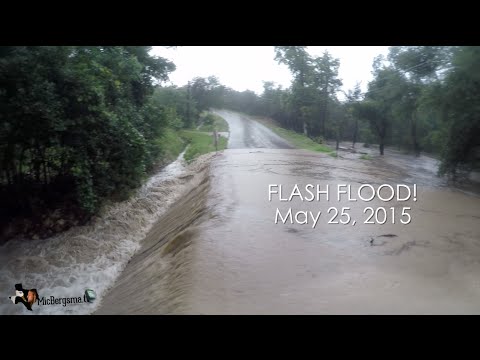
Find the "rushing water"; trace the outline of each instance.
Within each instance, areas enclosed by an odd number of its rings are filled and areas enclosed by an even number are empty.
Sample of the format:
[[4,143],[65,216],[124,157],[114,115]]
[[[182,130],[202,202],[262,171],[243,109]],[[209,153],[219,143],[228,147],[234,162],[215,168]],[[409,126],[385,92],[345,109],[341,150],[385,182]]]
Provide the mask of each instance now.
[[[389,149],[382,159],[370,148],[372,160],[360,160],[360,154],[340,150],[337,159],[325,154],[293,149],[263,126],[242,115],[224,111],[222,115],[230,124],[232,149],[202,158],[186,169],[179,160],[150,180],[134,199],[110,209],[94,225],[75,229],[46,241],[12,241],[0,248],[0,292],[13,295],[13,284],[22,281],[25,287],[36,287],[42,296],[66,296],[81,295],[86,287],[95,289],[101,296],[95,305],[37,307],[39,313],[148,314],[223,314],[422,313],[480,313],[480,201],[478,189],[470,187],[468,192],[451,187],[435,174],[437,161],[428,157],[415,158]],[[282,184],[285,189],[312,184],[335,186],[341,183],[350,184],[354,192],[363,184],[417,184],[417,200],[400,203],[365,202],[335,201],[301,202],[297,197],[291,202],[268,201],[268,184]],[[407,225],[388,221],[382,225],[366,224],[365,206],[393,208],[398,214],[403,206],[411,207],[412,222]],[[289,207],[296,211],[322,212],[318,224],[275,224],[276,209],[286,212]],[[358,221],[356,225],[328,224],[330,206],[351,208],[351,216]],[[27,313],[21,305],[14,306],[5,299],[0,304],[2,313]]]
[[[0,314],[19,314],[30,313],[20,304],[14,306],[7,297],[15,294],[14,284],[21,282],[26,289],[37,288],[40,297],[82,297],[86,288],[94,289],[100,299],[118,276],[134,253],[139,249],[141,241],[153,224],[190,184],[198,171],[198,165],[185,166],[182,153],[177,160],[164,168],[146,182],[130,200],[110,206],[91,224],[72,228],[65,233],[43,240],[14,239],[0,247],[0,292],[3,296],[0,302]],[[34,314],[85,314],[95,310],[95,304],[77,304],[64,307],[60,305],[40,306],[34,305]]]
[[[153,227],[143,242],[142,249],[131,260],[95,314],[286,314],[357,313],[480,313],[480,198],[448,187],[444,181],[435,176],[436,161],[427,157],[416,159],[393,151],[383,159],[375,155],[372,160],[359,160],[359,154],[340,153],[338,158],[319,153],[289,149],[228,149],[213,159],[209,176],[180,199]],[[268,201],[268,184],[280,184],[292,188],[295,183],[304,186],[308,183],[335,186],[340,183],[350,184],[355,191],[363,184],[418,184],[417,201],[410,200],[404,203],[360,202],[301,202],[296,198],[291,202]],[[397,215],[403,206],[410,206],[412,221],[407,225],[387,222],[383,225],[363,224],[367,217],[362,210],[366,207],[396,207]],[[276,208],[286,211],[290,206],[295,211],[323,211],[318,226],[274,223]],[[357,220],[357,225],[327,224],[329,206],[351,206],[351,216]],[[232,128],[250,120],[224,113]],[[259,141],[268,133],[263,129],[260,137],[251,132],[248,136]]]

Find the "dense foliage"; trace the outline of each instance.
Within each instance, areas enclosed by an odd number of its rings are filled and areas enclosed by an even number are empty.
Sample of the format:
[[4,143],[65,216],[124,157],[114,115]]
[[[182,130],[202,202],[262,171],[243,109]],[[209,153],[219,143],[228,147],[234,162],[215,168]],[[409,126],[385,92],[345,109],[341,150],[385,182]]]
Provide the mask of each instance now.
[[456,47],[415,46],[417,47],[391,47],[387,60],[379,57],[374,64],[374,79],[370,84],[364,100],[356,106],[357,115],[366,120],[372,127],[380,144],[391,144],[409,150],[417,156],[422,150],[440,155],[441,163],[438,173],[456,178],[459,172],[464,173],[479,167],[480,123],[478,112],[480,105],[480,48],[466,46]]
[[480,120],[478,113],[480,106],[480,47],[429,46],[391,47],[387,58],[377,57],[373,64],[373,80],[369,83],[367,92],[363,95],[358,84],[346,93],[341,102],[338,97],[342,83],[338,77],[339,61],[326,52],[321,57],[311,57],[306,47],[298,46],[275,47],[275,60],[289,68],[293,77],[292,85],[286,90],[272,82],[265,82],[263,93],[259,95],[251,91],[238,92],[222,85],[213,76],[208,79],[195,78],[195,99],[202,110],[211,107],[223,107],[256,115],[271,117],[284,127],[306,135],[319,143],[327,139],[341,140],[351,141],[354,147],[357,142],[378,144],[380,154],[384,154],[385,146],[393,146],[418,156],[423,151],[436,155],[441,159],[439,174],[455,177],[460,173],[479,168]]
[[138,184],[147,171],[154,163],[161,149],[157,141],[168,121],[168,109],[151,97],[154,90],[154,82],[166,80],[169,72],[175,69],[173,64],[164,59],[150,56],[150,47],[82,47],[29,46],[23,47],[0,47],[0,185],[2,200],[2,216],[40,212],[52,207],[69,208],[84,214],[95,213],[104,198],[116,195],[122,196]]
[[177,135],[177,130],[196,128],[205,110],[222,107],[255,115],[271,117],[285,128],[306,135],[319,144],[328,139],[343,140],[379,144],[379,151],[383,156],[385,146],[395,146],[418,156],[422,150],[437,155],[442,159],[439,173],[454,176],[479,167],[480,121],[480,47],[464,46],[437,46],[391,47],[387,58],[378,57],[373,64],[373,78],[366,93],[362,93],[359,85],[345,93],[341,101],[338,97],[342,83],[338,76],[340,62],[327,53],[313,58],[303,46],[280,46],[274,48],[274,60],[288,67],[294,77],[291,86],[285,89],[272,82],[265,82],[262,95],[249,90],[240,92],[224,86],[213,76],[206,78],[197,77],[182,87],[160,86],[176,67],[166,59],[151,56],[150,47],[114,46],[99,47],[75,46],[64,47],[46,46],[27,46],[23,47],[0,47],[0,194],[2,201],[0,216],[4,221],[18,215],[27,216],[55,209],[74,213],[81,218],[96,213],[105,199],[125,198],[168,151],[168,142],[172,142],[177,150],[183,141],[171,141]]

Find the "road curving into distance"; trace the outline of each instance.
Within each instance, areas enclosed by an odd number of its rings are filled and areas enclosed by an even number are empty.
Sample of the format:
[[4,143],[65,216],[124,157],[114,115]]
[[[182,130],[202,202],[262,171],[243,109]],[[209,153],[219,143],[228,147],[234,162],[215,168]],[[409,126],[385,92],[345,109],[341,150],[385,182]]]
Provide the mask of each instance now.
[[[425,157],[415,160],[407,155],[396,153],[383,159],[361,160],[358,155],[347,154],[334,158],[326,154],[294,149],[284,140],[247,116],[224,110],[216,112],[226,119],[230,127],[229,149],[215,155],[210,162],[206,160],[192,178],[192,186],[159,218],[111,289],[106,291],[95,314],[395,314],[480,313],[480,197],[450,188],[435,176],[435,161]],[[418,184],[417,201],[387,204],[376,199],[368,203],[346,201],[300,201],[297,196],[290,202],[281,202],[274,196],[269,202],[268,189],[271,184],[281,184],[284,189],[311,184],[334,187],[341,183],[350,185],[355,192],[363,183],[375,186],[382,184]],[[400,211],[403,206],[411,207],[411,221],[407,226],[400,223],[366,224],[365,206]],[[295,213],[321,214],[315,227],[308,224],[275,223],[276,211],[285,216],[290,208]],[[356,220],[356,225],[328,224],[330,207],[350,207],[351,218]]]

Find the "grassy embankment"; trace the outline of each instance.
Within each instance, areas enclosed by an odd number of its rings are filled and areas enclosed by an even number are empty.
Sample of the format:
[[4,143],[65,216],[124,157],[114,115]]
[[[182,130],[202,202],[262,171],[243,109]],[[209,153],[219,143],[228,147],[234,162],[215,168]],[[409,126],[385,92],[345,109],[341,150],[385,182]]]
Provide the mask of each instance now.
[[[202,117],[204,121],[201,126],[197,129],[182,130],[176,131],[170,128],[166,129],[162,137],[158,140],[162,145],[162,151],[160,165],[165,165],[175,160],[188,144],[189,146],[184,156],[185,160],[189,163],[199,156],[211,152],[216,151],[212,133],[215,129],[219,132],[229,132],[228,124],[224,119],[217,115],[205,113]],[[218,142],[218,151],[226,149],[228,140],[224,137],[220,135]]]
[[258,121],[289,142],[294,146],[298,148],[318,152],[327,153],[331,156],[336,157],[335,150],[324,144],[321,144],[316,142],[310,138],[304,135],[291,130],[286,129],[281,127],[271,119],[260,117],[252,117]]
[[227,147],[228,139],[222,136],[219,137],[217,150],[215,147],[213,136],[213,131],[222,132],[228,132],[229,129],[228,124],[224,119],[217,115],[211,114],[206,114],[203,118],[203,124],[196,130],[183,130],[179,131],[178,135],[184,142],[184,143],[189,145],[185,153],[184,158],[189,164],[191,162],[196,158],[201,155],[211,152],[224,150]]
[[186,142],[179,136],[179,132],[173,129],[169,128],[165,130],[163,136],[159,140],[162,145],[161,164],[167,164],[175,160],[183,150],[186,146]]
[[[190,145],[184,155],[185,160],[189,163],[199,156],[207,153],[216,151],[212,134],[198,131],[196,130],[182,130],[179,135]],[[218,151],[223,150],[226,148],[228,140],[224,137],[220,137],[218,141]]]
[[229,127],[227,122],[221,117],[215,114],[209,113],[210,114],[205,114],[205,116],[203,116],[203,120],[202,124],[199,128],[198,130],[204,132],[214,132],[212,131],[216,130],[219,132],[227,132],[229,131]]

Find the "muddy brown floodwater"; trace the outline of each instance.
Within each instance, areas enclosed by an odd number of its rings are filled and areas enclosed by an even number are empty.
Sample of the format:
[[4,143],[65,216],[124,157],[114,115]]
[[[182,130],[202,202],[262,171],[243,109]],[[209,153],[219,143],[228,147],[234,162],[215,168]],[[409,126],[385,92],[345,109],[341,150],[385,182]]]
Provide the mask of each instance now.
[[[427,157],[416,158],[389,151],[384,158],[374,156],[372,160],[360,160],[358,155],[340,151],[338,159],[325,154],[292,149],[267,129],[243,116],[222,110],[221,114],[229,121],[234,147],[216,155],[205,172],[185,195],[158,220],[111,290],[107,292],[95,314],[439,314],[480,314],[480,199],[475,192],[451,188],[435,175],[436,161]],[[333,187],[341,183],[350,184],[355,191],[362,184],[417,184],[417,201],[383,203],[377,200],[368,203],[341,201],[300,202],[297,197],[292,202],[268,201],[268,184],[281,184],[286,190],[296,184],[302,187],[310,183]],[[411,223],[403,226],[396,217],[396,224],[364,224],[366,206],[400,209],[405,206],[411,207]],[[284,215],[287,210],[322,212],[316,226],[274,222],[277,207]],[[357,221],[355,225],[327,224],[330,217],[326,211],[331,207],[351,207],[350,216]],[[232,133],[239,128],[248,138]]]

